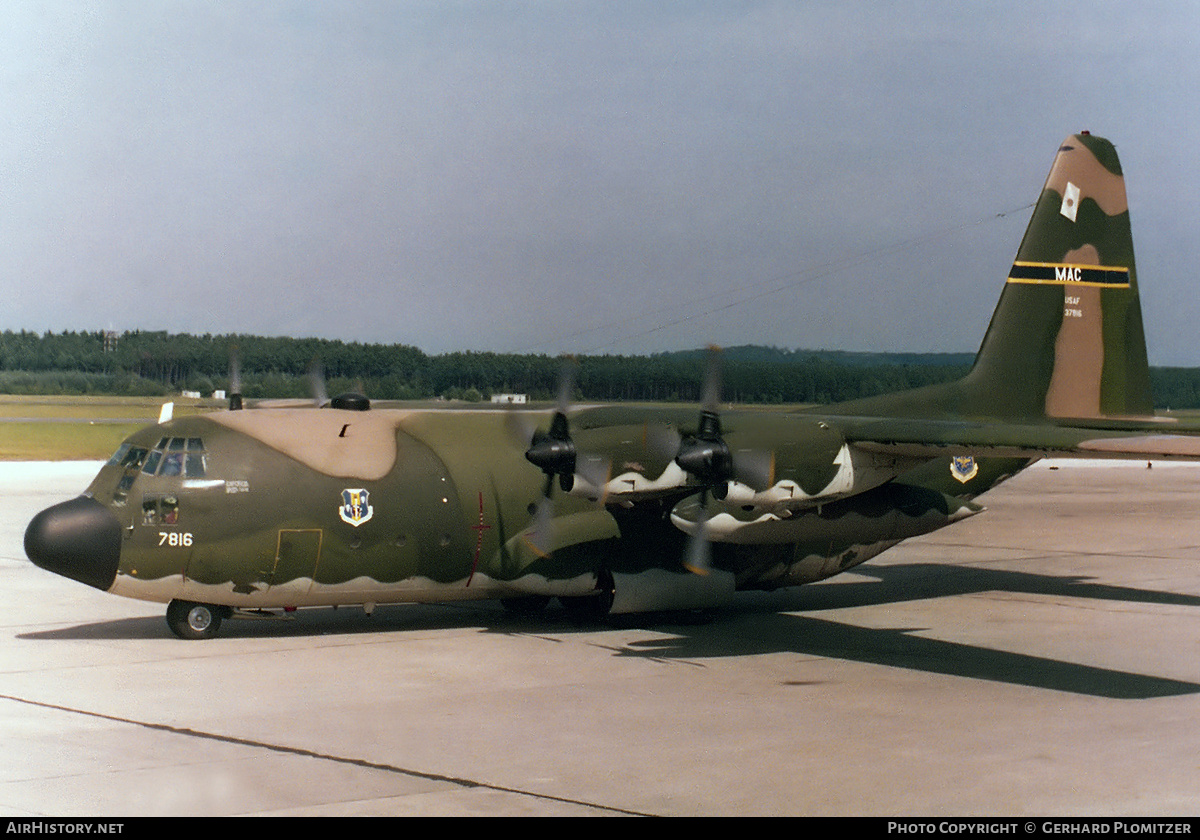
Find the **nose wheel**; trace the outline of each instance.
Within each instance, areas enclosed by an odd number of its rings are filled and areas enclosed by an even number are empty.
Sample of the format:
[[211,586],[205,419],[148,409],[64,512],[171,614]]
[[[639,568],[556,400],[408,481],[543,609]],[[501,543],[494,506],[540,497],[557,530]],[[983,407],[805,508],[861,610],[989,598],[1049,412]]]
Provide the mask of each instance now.
[[166,620],[172,632],[181,639],[194,640],[211,638],[215,636],[223,619],[228,616],[229,608],[214,605],[178,600],[173,600],[169,603],[166,613]]

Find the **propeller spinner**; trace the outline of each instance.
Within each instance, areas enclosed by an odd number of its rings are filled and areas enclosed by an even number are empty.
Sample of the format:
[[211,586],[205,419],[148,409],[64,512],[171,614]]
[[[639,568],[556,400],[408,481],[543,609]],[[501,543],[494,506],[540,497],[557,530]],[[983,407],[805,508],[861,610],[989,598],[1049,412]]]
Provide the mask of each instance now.
[[569,432],[569,425],[565,411],[561,407],[555,412],[548,432],[535,431],[530,446],[525,453],[525,458],[542,470],[547,476],[547,485],[544,494],[548,497],[554,476],[558,476],[560,486],[564,492],[570,492],[574,484],[574,477],[577,461],[577,452]]

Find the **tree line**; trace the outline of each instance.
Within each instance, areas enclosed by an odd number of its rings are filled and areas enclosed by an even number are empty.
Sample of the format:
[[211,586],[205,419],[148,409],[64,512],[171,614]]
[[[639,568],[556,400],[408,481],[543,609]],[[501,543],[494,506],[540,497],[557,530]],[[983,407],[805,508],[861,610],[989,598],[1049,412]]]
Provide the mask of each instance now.
[[[230,389],[231,359],[238,357],[243,394],[248,398],[310,397],[313,361],[323,366],[327,394],[356,389],[375,399],[485,399],[495,393],[521,393],[533,400],[556,399],[563,361],[548,355],[464,352],[430,355],[411,345],[240,335],[186,335],[154,331],[41,333],[9,330],[0,334],[0,392],[26,394],[165,395],[185,390],[205,394]],[[725,350],[722,360],[722,399],[742,403],[829,403],[948,381],[962,376],[970,367],[971,354],[857,354],[750,346]],[[575,399],[596,401],[699,401],[702,397],[705,361],[704,350],[637,356],[605,355],[577,357]],[[1200,408],[1200,369],[1156,368],[1150,374],[1159,407]]]

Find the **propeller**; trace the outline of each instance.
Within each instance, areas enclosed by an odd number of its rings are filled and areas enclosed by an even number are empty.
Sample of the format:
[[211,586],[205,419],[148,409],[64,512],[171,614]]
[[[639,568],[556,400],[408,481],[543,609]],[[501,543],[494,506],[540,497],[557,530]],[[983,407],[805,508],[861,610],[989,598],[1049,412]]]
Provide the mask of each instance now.
[[706,366],[699,421],[696,434],[683,436],[674,460],[677,465],[701,484],[700,497],[696,517],[696,527],[689,537],[684,567],[696,574],[707,575],[711,568],[711,549],[706,534],[708,515],[707,508],[709,493],[719,499],[726,498],[728,483],[733,477],[733,460],[731,451],[723,438],[718,408],[720,391],[720,364],[719,349],[710,346]]
[[[601,458],[580,455],[571,437],[568,417],[576,367],[574,360],[567,357],[561,365],[557,406],[547,431],[536,429],[523,438],[530,441],[524,457],[546,474],[542,494],[534,512],[534,530],[530,543],[540,553],[549,554],[553,513],[553,488],[556,476],[561,490],[568,493],[573,489],[577,472],[591,485],[601,487],[607,484],[611,466]],[[515,434],[521,434],[521,419],[514,413],[509,415],[509,430]]]
[[526,459],[542,470],[547,475],[547,489],[544,495],[548,495],[554,477],[558,476],[560,486],[564,492],[570,492],[574,484],[574,476],[578,458],[575,446],[570,436],[568,421],[565,412],[560,409],[555,412],[548,432],[536,431],[525,454]]
[[699,482],[718,499],[724,499],[728,489],[728,482],[734,478],[733,456],[722,435],[722,429],[718,409],[720,389],[720,366],[719,349],[710,346],[707,361],[699,422],[696,434],[683,437],[674,461],[686,472]]
[[328,404],[329,400],[326,390],[324,369],[319,357],[314,356],[309,369],[309,386],[314,405],[319,408]]
[[[336,395],[331,400],[327,393],[324,368],[319,356],[314,356],[310,365],[308,373],[309,390],[313,404],[316,408],[328,407],[339,409],[357,411],[365,411],[370,409],[370,400],[363,394],[364,388],[361,380],[356,383],[357,390]],[[240,360],[240,355],[237,345],[233,345],[230,350],[229,401],[229,410],[241,410],[245,407],[243,402]]]
[[710,345],[707,358],[699,421],[696,434],[681,437],[674,462],[700,484],[700,497],[695,519],[696,527],[690,536],[684,566],[696,574],[707,575],[711,567],[711,551],[707,533],[709,495],[721,501],[727,497],[730,481],[737,480],[761,491],[774,483],[774,453],[739,451],[736,457],[724,439],[719,412],[721,385],[720,350]]
[[237,345],[232,345],[230,353],[230,367],[229,410],[243,410],[242,387],[240,369],[240,359]]
[[330,398],[327,393],[325,373],[323,365],[319,357],[315,356],[310,366],[309,373],[309,384],[314,406],[318,408],[329,408],[354,411],[366,411],[370,409],[370,399],[362,392],[364,388],[360,380],[356,385],[357,390],[341,393]]

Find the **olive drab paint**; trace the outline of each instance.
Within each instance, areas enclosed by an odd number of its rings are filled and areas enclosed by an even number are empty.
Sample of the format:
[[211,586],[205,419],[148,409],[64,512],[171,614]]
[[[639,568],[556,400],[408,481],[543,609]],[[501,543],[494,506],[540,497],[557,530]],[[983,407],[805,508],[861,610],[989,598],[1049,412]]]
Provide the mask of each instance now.
[[1200,459],[1200,427],[1153,415],[1124,176],[1111,142],[1083,133],[1061,143],[971,371],[956,382],[807,410],[721,410],[715,362],[711,362],[701,407],[603,406],[571,409],[564,396],[552,413],[514,409],[422,410],[374,405],[360,395],[341,395],[320,408],[243,408],[239,395],[228,411],[165,420],[131,436],[80,497],[37,514],[26,531],[26,553],[43,568],[115,594],[166,603],[169,627],[183,638],[210,638],[227,616],[298,607],[498,598],[515,607],[537,607],[556,597],[566,606],[595,614],[712,606],[741,589],[770,589],[818,580],[851,568],[909,537],[932,532],[983,510],[973,499],[1042,456]]

